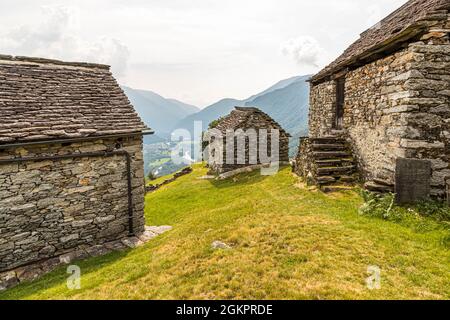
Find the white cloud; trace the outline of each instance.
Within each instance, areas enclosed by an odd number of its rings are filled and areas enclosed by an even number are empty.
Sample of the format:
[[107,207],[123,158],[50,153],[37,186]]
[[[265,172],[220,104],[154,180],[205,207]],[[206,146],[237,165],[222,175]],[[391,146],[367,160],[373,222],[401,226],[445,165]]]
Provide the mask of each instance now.
[[289,40],[282,45],[281,51],[284,55],[289,57],[293,59],[298,65],[302,66],[306,66],[319,67],[324,54],[324,50],[316,39],[310,36],[301,36],[296,38]]
[[126,46],[118,40],[113,38],[102,37],[99,42],[91,43],[86,43],[82,44],[81,51],[78,56],[81,57],[87,61],[102,63],[104,63],[112,66],[112,70],[117,77],[121,77],[125,76],[127,70],[130,53],[128,47]]
[[15,28],[0,33],[0,51],[14,55],[22,55],[35,56],[59,59],[71,61],[84,61],[108,64],[112,66],[112,70],[116,76],[121,77],[125,75],[130,54],[128,47],[115,38],[101,37],[93,41],[86,40],[79,36],[77,28],[78,13],[74,8],[58,6],[46,6],[41,8],[41,18],[33,24],[25,24]]

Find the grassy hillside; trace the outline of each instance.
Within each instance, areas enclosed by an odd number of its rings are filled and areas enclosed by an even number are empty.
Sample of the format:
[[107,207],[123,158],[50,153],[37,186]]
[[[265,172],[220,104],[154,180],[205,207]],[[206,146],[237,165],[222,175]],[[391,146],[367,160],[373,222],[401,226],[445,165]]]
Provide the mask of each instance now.
[[[383,298],[404,299],[427,299],[450,298],[450,249],[441,241],[449,234],[448,225],[417,216],[415,223],[406,225],[360,216],[357,211],[363,201],[356,192],[328,195],[306,188],[286,167],[277,176],[263,177],[256,172],[225,181],[205,181],[198,178],[206,173],[206,169],[197,166],[193,174],[183,177],[146,197],[146,218],[149,225],[172,225],[173,230],[151,241],[142,248],[79,262],[82,272],[82,290],[69,291],[65,285],[67,275],[64,267],[37,281],[0,294],[0,299],[67,299],[219,299],[379,299]],[[369,290],[366,286],[367,268],[373,265],[381,267],[381,290]],[[211,244],[215,239],[232,245],[232,250],[211,250]]]

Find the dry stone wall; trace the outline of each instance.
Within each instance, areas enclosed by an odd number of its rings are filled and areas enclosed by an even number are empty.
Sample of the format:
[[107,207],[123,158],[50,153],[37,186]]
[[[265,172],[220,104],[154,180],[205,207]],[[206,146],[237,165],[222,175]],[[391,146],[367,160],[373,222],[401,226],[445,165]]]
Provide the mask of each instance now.
[[[126,159],[122,154],[106,157],[91,157],[56,160],[34,161],[0,165],[0,271],[8,270],[23,265],[65,254],[75,250],[120,239],[128,236],[128,191]],[[140,234],[144,229],[144,177],[141,136],[127,138],[75,143],[68,144],[40,145],[10,149],[0,149],[0,159],[8,159],[22,157],[29,157],[122,150],[129,152],[131,156],[133,211],[134,215],[133,221],[135,234]]]
[[[430,160],[432,166],[431,193],[440,197],[445,195],[446,184],[450,182],[450,47],[449,32],[445,38],[437,31],[424,36],[423,41],[412,44],[409,49],[414,59],[411,63],[411,70],[415,71],[416,77],[408,79],[405,86],[412,95],[403,99],[403,103],[413,106],[414,110],[405,116],[408,128],[412,134],[404,137],[400,141],[401,147],[405,149],[407,157]],[[450,32],[450,21],[446,27]]]
[[159,189],[163,186],[171,183],[175,181],[179,178],[185,175],[187,175],[193,172],[193,171],[192,167],[187,167],[175,173],[172,177],[165,180],[158,184],[150,184],[146,186],[145,187],[145,191],[146,193],[150,193],[155,191]]
[[[289,140],[290,136],[276,121],[256,107],[235,107],[235,109],[228,115],[220,120],[214,129],[210,130],[204,138],[208,147],[206,156],[210,169],[210,173],[221,175],[230,173],[259,165],[266,165],[270,162],[278,162],[282,164],[289,162]],[[278,130],[278,155],[272,154],[272,148],[276,148],[276,140],[272,146],[272,138]]]
[[[256,165],[268,165],[267,160],[261,159],[259,155],[262,142],[259,138],[258,129],[255,129],[257,133],[256,139],[252,139],[252,144],[249,138],[245,138],[245,146],[239,145],[238,147],[238,138],[235,138],[234,145],[233,157],[229,164],[227,161],[227,141],[225,137],[223,140],[223,145],[222,149],[223,155],[223,162],[210,164],[211,173],[221,174],[234,171]],[[278,155],[279,163],[284,165],[289,163],[289,137],[285,135],[280,135],[278,145],[279,143]],[[270,128],[268,128],[266,152],[268,159],[271,155],[271,151],[272,145]],[[240,153],[245,154],[245,161],[241,161],[237,158]],[[247,129],[242,129],[245,133],[249,130],[253,130],[255,128],[249,128]],[[256,156],[256,161],[252,160],[250,155]],[[253,140],[259,141],[257,143],[253,143]]]
[[320,137],[330,135],[335,118],[336,100],[336,85],[335,81],[329,81],[311,87],[310,94],[309,128],[309,137]]
[[408,50],[403,50],[393,55],[362,67],[349,73],[346,77],[344,116],[344,126],[352,143],[354,152],[357,156],[359,167],[366,180],[379,178],[393,184],[394,180],[395,162],[397,158],[406,156],[404,149],[400,145],[401,136],[413,134],[404,119],[404,113],[408,113],[412,107],[402,103],[401,99],[409,94],[405,87],[405,82],[413,75],[407,67],[412,58]]

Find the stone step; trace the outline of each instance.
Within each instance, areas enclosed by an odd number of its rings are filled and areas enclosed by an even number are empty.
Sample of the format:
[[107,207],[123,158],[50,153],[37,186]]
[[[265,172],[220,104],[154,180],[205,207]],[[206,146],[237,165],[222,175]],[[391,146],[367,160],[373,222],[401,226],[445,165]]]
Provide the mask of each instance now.
[[342,129],[333,129],[333,131],[332,129],[330,133],[332,134],[332,135],[337,137],[342,135],[346,133],[346,130]]
[[331,167],[322,167],[317,169],[317,174],[320,175],[336,174],[340,173],[341,174],[345,173],[347,174],[354,173],[356,168],[356,166],[352,165],[351,166]]
[[312,144],[312,149],[316,151],[321,151],[321,150],[325,151],[330,150],[346,150],[347,148],[348,147],[344,144],[320,144],[314,143],[316,144]]
[[353,186],[343,185],[330,185],[328,186],[322,186],[321,189],[324,193],[330,193],[346,191],[350,191],[354,189],[354,187]]
[[346,151],[323,151],[321,152],[313,152],[313,157],[314,155],[315,159],[321,160],[326,159],[332,159],[342,157],[351,157],[352,155],[350,152]]
[[354,183],[357,178],[358,178],[357,175],[342,175],[339,180],[343,183],[350,184]]
[[322,137],[320,138],[310,138],[310,140],[314,145],[314,143],[321,144],[345,144],[346,142],[346,140],[341,138],[331,137]]
[[377,184],[390,187],[393,188],[394,186],[394,184],[386,180],[378,178],[374,178],[373,181],[374,182]]
[[352,158],[335,158],[337,159],[332,159],[316,160],[315,162],[318,167],[326,167],[343,165],[348,164],[352,164],[354,163],[354,159]]
[[319,176],[321,177],[317,177],[316,180],[319,185],[324,184],[332,183],[336,182],[336,178],[335,178],[331,176]]
[[365,182],[364,186],[368,191],[375,192],[387,193],[395,191],[394,190],[394,188],[390,186],[387,186],[379,184],[373,181],[371,181],[366,183]]
[[[356,178],[348,175],[330,174],[328,175],[320,175],[316,176],[316,180],[321,178],[324,177],[330,177],[334,178],[334,182],[335,182],[346,185],[351,185],[355,184]],[[325,180],[325,182],[321,184],[329,183],[330,182]]]

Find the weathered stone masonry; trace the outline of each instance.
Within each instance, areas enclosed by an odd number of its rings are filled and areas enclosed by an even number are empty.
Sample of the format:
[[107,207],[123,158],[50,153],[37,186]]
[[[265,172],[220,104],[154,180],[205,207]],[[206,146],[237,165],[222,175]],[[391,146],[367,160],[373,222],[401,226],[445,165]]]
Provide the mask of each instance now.
[[154,234],[144,229],[144,177],[142,147],[142,135],[152,133],[139,117],[111,73],[109,66],[94,64],[65,62],[40,58],[18,57],[0,55],[0,290],[16,285],[20,282],[33,279],[56,268],[60,264],[133,246],[151,238]]
[[[17,164],[0,165],[0,223],[2,227],[0,235],[0,271],[12,268],[32,262],[64,254],[80,248],[100,244],[128,236],[127,174],[125,157],[120,155],[106,157],[91,157],[50,161],[33,161]],[[52,145],[39,145],[0,151],[0,159],[7,159],[17,157],[32,157],[45,155],[99,152],[110,150],[124,150],[130,153],[132,160],[132,184],[133,190],[134,232],[139,235],[144,229],[143,209],[144,203],[142,140],[140,136],[123,138],[121,142],[113,139],[74,143],[64,147],[60,144]]]
[[[394,186],[396,158],[408,158],[429,160],[432,164],[431,195],[444,197],[447,184],[450,176],[450,16],[447,9],[431,12],[421,20],[421,26],[426,29],[415,40],[408,43],[403,48],[387,56],[353,69],[341,73],[345,80],[345,93],[343,127],[343,134],[351,144],[362,177],[366,182],[375,179]],[[314,138],[336,134],[334,129],[336,104],[336,79],[315,82],[313,77],[310,101],[310,136]],[[423,6],[426,1],[410,1],[413,9],[415,5]]]

